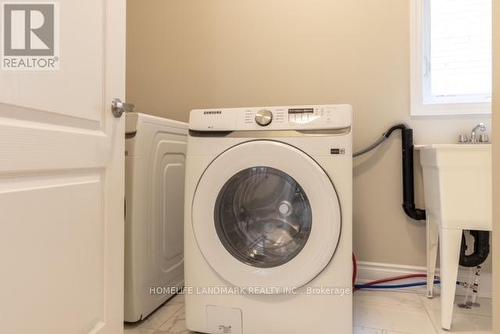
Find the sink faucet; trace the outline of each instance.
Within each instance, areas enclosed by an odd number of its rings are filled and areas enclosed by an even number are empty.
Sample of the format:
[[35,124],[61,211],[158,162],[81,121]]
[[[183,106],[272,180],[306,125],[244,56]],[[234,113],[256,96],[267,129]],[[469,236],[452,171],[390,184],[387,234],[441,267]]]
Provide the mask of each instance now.
[[[477,137],[477,134],[478,130],[479,130],[484,133],[486,132],[486,127],[484,123],[479,123],[478,125],[474,127],[471,133],[470,142],[474,144],[480,142]],[[483,139],[483,136],[481,136],[482,138],[480,139]],[[484,141],[482,140],[481,140],[482,143]],[[487,141],[489,140],[484,140]]]

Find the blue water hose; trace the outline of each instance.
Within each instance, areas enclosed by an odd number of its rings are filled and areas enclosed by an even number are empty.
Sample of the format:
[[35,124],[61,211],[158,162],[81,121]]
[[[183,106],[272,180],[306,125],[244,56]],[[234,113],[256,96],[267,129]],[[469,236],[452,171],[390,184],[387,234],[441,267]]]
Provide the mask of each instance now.
[[[364,289],[399,289],[415,287],[423,286],[427,285],[427,282],[417,282],[413,283],[395,285],[357,285],[355,286],[357,290]],[[437,285],[440,284],[440,280],[435,280],[433,283]]]

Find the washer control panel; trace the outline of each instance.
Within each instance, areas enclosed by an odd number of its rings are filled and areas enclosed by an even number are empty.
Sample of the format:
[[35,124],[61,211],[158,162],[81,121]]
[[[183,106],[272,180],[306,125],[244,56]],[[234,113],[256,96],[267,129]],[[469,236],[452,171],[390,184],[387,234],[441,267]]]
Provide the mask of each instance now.
[[288,118],[289,122],[294,123],[307,123],[313,121],[317,119],[321,116],[322,109],[320,108],[292,108],[288,110]]
[[299,106],[277,107],[245,108],[198,110],[192,110],[190,117],[190,129],[196,131],[241,131],[264,130],[309,130],[338,129],[347,128],[352,125],[352,107],[349,105],[319,105],[317,106]]
[[257,111],[257,112],[255,116],[255,122],[259,125],[264,127],[270,125],[273,120],[273,115],[272,111],[265,109],[264,109]]

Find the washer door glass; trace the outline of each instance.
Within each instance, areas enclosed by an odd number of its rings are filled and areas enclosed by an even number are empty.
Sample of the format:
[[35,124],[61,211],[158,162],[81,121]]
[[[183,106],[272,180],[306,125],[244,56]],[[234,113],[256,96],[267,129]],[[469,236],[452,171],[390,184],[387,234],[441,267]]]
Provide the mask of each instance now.
[[251,266],[261,268],[271,268],[280,266],[288,262],[298,255],[306,244],[311,232],[312,222],[312,215],[311,206],[304,190],[291,176],[277,169],[269,167],[253,167],[239,172],[227,181],[219,193],[215,206],[215,225],[218,236],[227,251],[240,261]]

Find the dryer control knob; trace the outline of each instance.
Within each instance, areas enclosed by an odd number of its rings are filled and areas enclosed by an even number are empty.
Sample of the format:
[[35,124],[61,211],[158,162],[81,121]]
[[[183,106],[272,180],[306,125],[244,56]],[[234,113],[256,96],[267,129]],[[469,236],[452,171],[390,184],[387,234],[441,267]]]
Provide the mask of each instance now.
[[258,111],[255,117],[255,122],[261,126],[267,126],[272,123],[273,118],[273,114],[271,111],[267,110],[262,110]]

